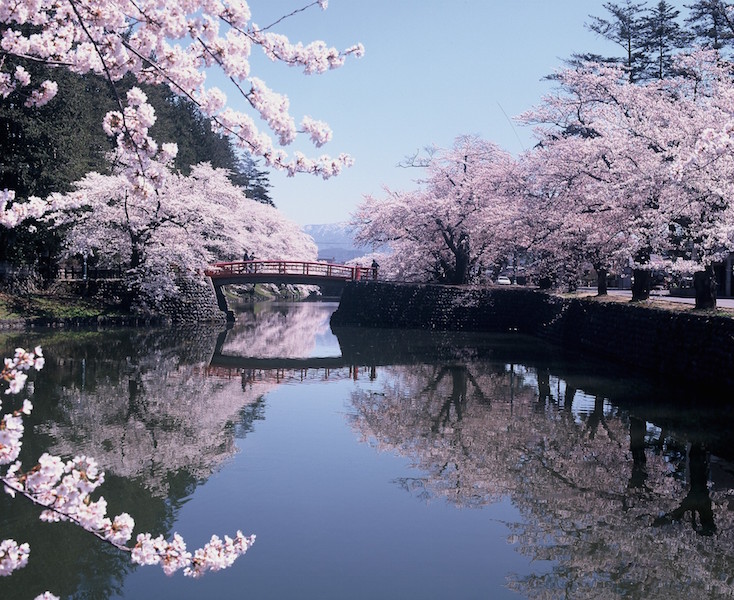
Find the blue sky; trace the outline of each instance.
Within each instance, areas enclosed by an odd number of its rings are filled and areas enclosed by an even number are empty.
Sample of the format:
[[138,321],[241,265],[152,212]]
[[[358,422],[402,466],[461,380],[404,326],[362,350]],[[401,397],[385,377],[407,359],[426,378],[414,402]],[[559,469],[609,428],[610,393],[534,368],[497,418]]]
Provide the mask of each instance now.
[[[329,123],[335,133],[331,142],[319,150],[306,143],[293,145],[310,155],[350,153],[356,164],[328,181],[304,174],[289,178],[274,171],[271,176],[272,195],[277,207],[300,225],[346,221],[365,194],[381,195],[383,184],[398,190],[413,189],[420,171],[396,166],[405,157],[429,145],[450,146],[457,135],[477,134],[516,154],[532,144],[532,133],[509,120],[537,104],[553,85],[542,78],[562,65],[562,60],[575,52],[594,51],[605,54],[617,54],[616,48],[583,27],[590,15],[609,16],[599,0],[330,0],[326,12],[314,7],[287,20],[276,30],[304,44],[318,38],[341,49],[361,41],[367,50],[363,59],[349,60],[343,68],[310,77],[297,70],[254,57],[252,73],[264,79],[272,89],[289,96],[292,113],[298,123],[304,114]],[[263,27],[293,10],[308,4],[307,0],[249,0],[254,22]]]

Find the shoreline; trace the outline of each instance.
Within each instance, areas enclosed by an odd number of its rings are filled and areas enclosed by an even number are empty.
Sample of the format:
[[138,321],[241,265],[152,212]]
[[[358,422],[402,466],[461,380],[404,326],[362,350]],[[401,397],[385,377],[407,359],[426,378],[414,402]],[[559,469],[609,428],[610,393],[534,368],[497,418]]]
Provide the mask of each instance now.
[[573,351],[591,354],[652,376],[684,381],[706,389],[734,389],[734,313],[729,310],[696,310],[692,306],[657,301],[634,303],[622,298],[552,294],[519,286],[481,287],[444,286],[433,284],[400,284],[385,282],[356,282],[346,285],[339,307],[332,317],[331,324],[338,327],[364,327],[486,332],[513,332],[524,333]]

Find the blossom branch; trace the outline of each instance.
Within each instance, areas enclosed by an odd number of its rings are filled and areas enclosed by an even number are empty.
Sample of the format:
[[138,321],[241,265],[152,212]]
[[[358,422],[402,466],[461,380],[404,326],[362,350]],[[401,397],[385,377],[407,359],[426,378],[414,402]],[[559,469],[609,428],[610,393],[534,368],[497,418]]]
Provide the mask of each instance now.
[[[10,465],[0,477],[5,492],[14,497],[18,494],[43,509],[39,518],[46,522],[68,521],[80,527],[101,540],[131,555],[132,562],[143,565],[160,564],[167,575],[183,568],[185,576],[199,577],[209,570],[219,570],[229,566],[252,546],[256,536],[245,536],[239,530],[233,539],[226,535],[223,541],[214,534],[209,542],[191,554],[181,536],[175,533],[172,541],[165,541],[163,536],[153,537],[148,533],[138,534],[134,547],[126,546],[132,536],[134,521],[128,513],[122,513],[111,519],[106,515],[107,504],[103,496],[93,502],[91,495],[104,481],[104,472],[100,471],[94,459],[82,455],[65,462],[60,457],[44,453],[34,467],[25,473],[21,469],[21,463],[17,460],[22,444],[23,427],[22,418],[31,414],[32,404],[26,399],[21,409],[5,415],[0,423],[0,465]],[[45,364],[41,349],[37,347],[32,353],[18,347],[13,358],[5,359],[0,378],[10,384],[5,393],[17,394],[22,391],[27,379],[26,371],[34,368],[39,371]],[[0,575],[7,575],[27,564],[29,553],[28,544],[18,544],[13,540],[1,540],[0,545]]]

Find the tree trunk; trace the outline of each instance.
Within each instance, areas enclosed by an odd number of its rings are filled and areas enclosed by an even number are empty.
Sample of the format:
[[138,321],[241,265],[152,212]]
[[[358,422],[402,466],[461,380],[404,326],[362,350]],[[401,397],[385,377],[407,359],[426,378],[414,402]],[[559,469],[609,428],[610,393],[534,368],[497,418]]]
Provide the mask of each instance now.
[[716,291],[717,285],[715,274],[712,267],[708,266],[704,271],[699,271],[694,274],[693,282],[695,291],[695,308],[700,309],[708,309],[715,308],[717,295]]
[[601,267],[596,267],[597,276],[597,296],[605,296],[608,294],[607,283],[607,277],[608,273],[606,269]]
[[134,269],[138,267],[142,264],[143,255],[143,251],[136,239],[131,239],[131,248],[130,263],[129,268]]
[[537,405],[538,409],[542,411],[546,403],[552,403],[553,401],[550,383],[550,372],[546,369],[538,369],[536,374],[538,391],[538,396]]
[[633,271],[632,296],[632,301],[643,301],[649,299],[651,283],[651,274],[649,270],[635,269]]
[[461,285],[468,283],[469,275],[470,254],[469,245],[469,237],[463,232],[460,237],[454,253],[455,257],[455,269],[452,283]]
[[703,445],[699,442],[691,445],[688,454],[689,468],[690,490],[679,506],[654,521],[654,525],[661,525],[686,519],[690,521],[695,531],[701,535],[709,536],[715,534],[717,529],[715,523],[713,509],[708,484],[710,466],[708,453]]
[[553,282],[552,278],[548,276],[544,276],[539,279],[538,282],[539,289],[544,290],[550,290],[553,286]]
[[635,417],[630,417],[630,449],[633,461],[629,485],[630,488],[643,488],[647,478],[645,446],[646,422],[642,419]]
[[573,403],[576,392],[576,388],[572,386],[567,383],[566,386],[564,396],[564,410],[571,412]]

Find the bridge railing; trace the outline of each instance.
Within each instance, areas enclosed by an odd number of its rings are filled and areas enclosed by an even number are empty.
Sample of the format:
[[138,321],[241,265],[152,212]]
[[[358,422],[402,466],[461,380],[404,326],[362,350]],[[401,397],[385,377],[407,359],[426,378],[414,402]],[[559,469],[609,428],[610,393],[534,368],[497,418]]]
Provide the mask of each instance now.
[[356,266],[319,262],[285,261],[272,261],[258,260],[256,261],[244,261],[222,262],[215,263],[205,271],[206,275],[214,279],[223,278],[239,275],[245,276],[250,275],[274,275],[279,276],[288,275],[351,281],[370,279],[376,279],[377,272],[371,267]]

